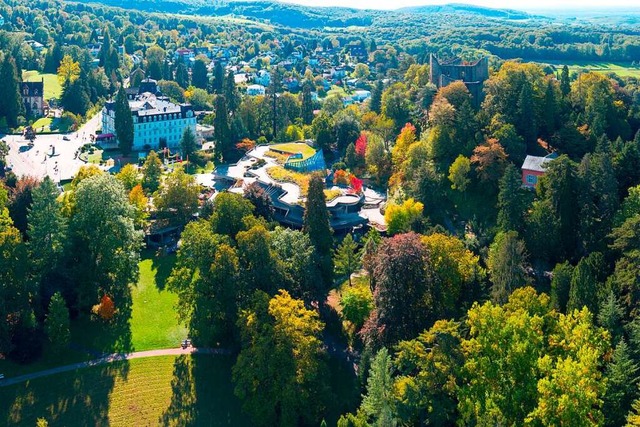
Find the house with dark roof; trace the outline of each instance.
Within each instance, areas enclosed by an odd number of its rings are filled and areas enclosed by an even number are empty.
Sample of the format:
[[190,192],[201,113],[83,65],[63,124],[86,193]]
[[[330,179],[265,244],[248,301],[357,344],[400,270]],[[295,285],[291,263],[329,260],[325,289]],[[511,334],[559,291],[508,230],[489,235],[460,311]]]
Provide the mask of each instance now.
[[521,169],[522,169],[522,186],[529,188],[536,188],[539,178],[545,174],[546,165],[558,156],[555,152],[548,155],[543,157],[527,155]]
[[28,117],[39,117],[43,116],[45,111],[44,90],[44,82],[43,80],[39,82],[22,82],[20,85],[20,91],[25,108],[26,113]]

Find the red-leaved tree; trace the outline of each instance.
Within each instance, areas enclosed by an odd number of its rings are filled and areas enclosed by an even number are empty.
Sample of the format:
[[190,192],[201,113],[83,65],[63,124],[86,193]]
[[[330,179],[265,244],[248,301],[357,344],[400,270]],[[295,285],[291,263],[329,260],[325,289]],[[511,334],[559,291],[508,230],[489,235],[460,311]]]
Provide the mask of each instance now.
[[355,151],[357,156],[363,161],[364,161],[365,156],[366,152],[367,144],[368,143],[366,134],[363,131],[358,138],[355,143]]
[[363,189],[363,182],[362,180],[357,178],[355,175],[351,175],[350,178],[350,184],[353,192],[357,194],[361,193]]

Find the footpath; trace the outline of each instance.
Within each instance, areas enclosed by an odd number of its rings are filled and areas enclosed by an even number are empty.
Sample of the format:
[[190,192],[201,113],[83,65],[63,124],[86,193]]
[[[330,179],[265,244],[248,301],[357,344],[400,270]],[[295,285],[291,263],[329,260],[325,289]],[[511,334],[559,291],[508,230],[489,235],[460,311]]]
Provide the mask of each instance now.
[[193,354],[226,355],[231,354],[231,351],[226,349],[217,349],[188,347],[186,348],[179,348],[161,349],[127,353],[116,353],[88,361],[71,364],[27,374],[0,380],[0,387],[4,387],[47,376],[76,370],[78,369],[96,366],[111,363],[117,361],[127,360],[151,357]]

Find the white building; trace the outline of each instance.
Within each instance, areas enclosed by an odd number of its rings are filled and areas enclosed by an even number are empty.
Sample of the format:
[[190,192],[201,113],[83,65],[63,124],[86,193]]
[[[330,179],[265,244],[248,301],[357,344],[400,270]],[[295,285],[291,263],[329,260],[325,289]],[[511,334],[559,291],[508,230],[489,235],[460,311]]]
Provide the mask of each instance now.
[[265,95],[265,87],[261,85],[257,84],[253,84],[255,85],[249,85],[247,88],[247,95],[252,96]]
[[371,92],[367,90],[356,90],[354,96],[353,95],[354,100],[361,102],[365,101],[366,100],[371,97]]
[[[147,90],[156,85],[154,80],[145,80],[141,86],[143,92],[138,94],[133,100],[129,100],[134,126],[134,135],[133,150],[138,151],[150,149],[158,149],[165,145],[170,148],[178,148],[185,128],[190,127],[196,136],[196,119],[192,106],[188,104],[175,104],[155,90]],[[115,100],[106,103],[102,111],[102,135],[115,134]]]

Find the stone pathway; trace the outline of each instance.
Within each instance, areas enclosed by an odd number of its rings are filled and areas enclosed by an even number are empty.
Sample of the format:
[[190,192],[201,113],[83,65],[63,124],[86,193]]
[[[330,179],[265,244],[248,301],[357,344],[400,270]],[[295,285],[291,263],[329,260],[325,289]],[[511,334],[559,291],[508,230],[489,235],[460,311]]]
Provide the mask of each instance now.
[[78,369],[106,364],[116,361],[151,357],[192,354],[229,355],[232,351],[225,349],[218,349],[189,347],[184,349],[180,348],[161,349],[129,353],[115,353],[93,360],[71,364],[27,374],[0,380],[0,387],[4,387],[47,376],[72,371]]

